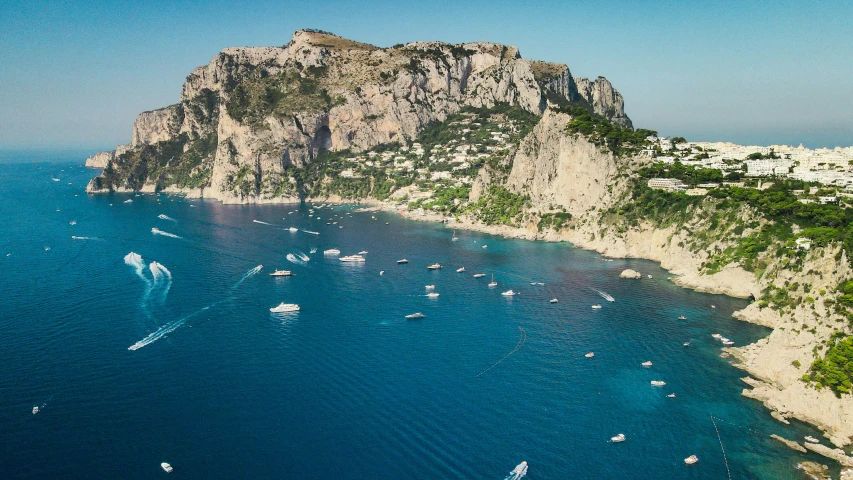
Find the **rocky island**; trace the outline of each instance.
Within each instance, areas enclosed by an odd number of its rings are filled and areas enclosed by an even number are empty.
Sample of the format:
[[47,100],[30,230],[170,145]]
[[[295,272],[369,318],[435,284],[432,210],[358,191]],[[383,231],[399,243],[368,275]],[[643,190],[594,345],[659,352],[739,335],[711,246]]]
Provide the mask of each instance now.
[[438,42],[416,42],[384,49],[319,31],[302,30],[284,47],[228,48],[188,75],[178,104],[138,115],[129,144],[90,157],[86,165],[104,169],[88,186],[88,192],[171,192],[230,203],[286,203],[307,200],[371,202],[416,218],[448,221],[454,226],[525,238],[564,241],[614,257],[636,257],[659,261],[681,286],[755,300],[736,317],[773,328],[772,334],[752,345],[723,348],[723,353],[749,374],[743,395],[762,401],[778,419],[796,418],[818,426],[837,448],[849,446],[853,435],[853,336],[853,267],[853,213],[844,199],[833,202],[799,202],[796,192],[813,186],[802,180],[777,181],[770,188],[713,169],[686,165],[678,159],[661,161],[656,132],[634,128],[624,111],[624,99],[603,76],[592,80],[573,76],[566,65],[524,59],[515,47],[483,42],[452,45]]

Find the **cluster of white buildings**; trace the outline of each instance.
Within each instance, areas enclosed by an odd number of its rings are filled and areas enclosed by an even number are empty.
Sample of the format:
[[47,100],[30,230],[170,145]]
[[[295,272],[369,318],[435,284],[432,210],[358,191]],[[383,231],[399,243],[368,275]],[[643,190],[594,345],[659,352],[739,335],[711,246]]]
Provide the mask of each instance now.
[[[746,146],[725,142],[691,142],[672,144],[670,139],[650,137],[652,145],[646,152],[651,156],[657,155],[656,159],[666,163],[673,163],[677,160],[686,165],[718,169],[725,173],[737,171],[749,177],[769,177],[788,178],[823,184],[853,190],[853,147],[845,147],[810,149],[803,146],[793,147],[786,145],[758,146]],[[748,158],[759,152],[764,158]]]

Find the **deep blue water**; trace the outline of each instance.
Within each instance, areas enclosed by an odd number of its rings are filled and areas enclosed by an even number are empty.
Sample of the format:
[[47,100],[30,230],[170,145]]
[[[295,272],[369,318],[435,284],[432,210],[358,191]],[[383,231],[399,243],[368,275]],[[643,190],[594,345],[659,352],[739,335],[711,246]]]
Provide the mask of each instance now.
[[[654,262],[636,260],[604,261],[599,255],[562,244],[511,240],[460,231],[457,243],[441,225],[408,221],[391,214],[358,213],[346,207],[316,210],[321,220],[309,218],[308,206],[231,206],[167,196],[86,196],[84,183],[96,173],[76,163],[0,164],[0,260],[3,297],[0,315],[0,471],[2,478],[150,478],[164,474],[158,463],[170,461],[176,478],[259,478],[374,479],[433,478],[501,479],[523,459],[530,463],[528,478],[651,479],[726,478],[724,460],[710,415],[715,415],[733,478],[799,478],[792,466],[806,458],[766,437],[770,432],[799,438],[814,431],[803,425],[787,427],[775,422],[760,404],[740,396],[743,372],[731,367],[710,335],[718,332],[742,344],[760,339],[768,330],[730,318],[746,301],[676,288]],[[321,254],[330,247],[348,254],[367,249],[365,265],[344,265]],[[176,329],[134,352],[127,348],[167,324]],[[299,314],[274,316],[268,310],[282,301],[301,304]],[[141,255],[146,266],[141,277],[123,259],[130,251]],[[618,274],[627,266],[654,277],[638,281],[619,280]],[[155,280],[148,265],[155,260],[171,272]],[[267,275],[275,268],[290,268],[297,276],[275,279]],[[286,261],[288,253],[309,255],[305,266]],[[425,284],[435,284],[439,299],[425,297]],[[620,431],[629,439],[619,445],[607,441]],[[320,232],[318,236],[282,229],[291,226]],[[403,317],[418,310],[428,316],[414,322]],[[592,288],[614,295],[616,302],[605,302]],[[701,461],[687,468],[682,460],[695,453]],[[509,300],[499,294],[510,287],[521,294]],[[424,268],[435,261],[448,267],[431,273]],[[181,238],[151,234],[153,226]],[[492,273],[500,284],[497,289],[486,288]],[[668,382],[662,389],[649,386],[655,378]],[[261,273],[243,278],[256,265],[264,265]],[[488,370],[523,341],[516,352]],[[325,225],[333,214],[340,225]]]

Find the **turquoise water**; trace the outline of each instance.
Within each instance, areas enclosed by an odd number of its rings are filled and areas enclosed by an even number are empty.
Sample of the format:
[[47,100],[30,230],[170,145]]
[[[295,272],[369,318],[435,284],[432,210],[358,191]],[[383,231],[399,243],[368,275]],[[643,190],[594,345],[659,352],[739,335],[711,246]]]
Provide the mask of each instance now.
[[[0,326],[0,415],[4,440],[0,445],[0,470],[5,478],[149,478],[163,474],[159,462],[170,462],[182,478],[503,478],[523,459],[531,465],[527,478],[726,478],[726,466],[710,416],[715,415],[733,478],[799,478],[792,466],[807,458],[766,437],[770,432],[793,438],[817,433],[808,427],[779,425],[759,403],[741,397],[743,372],[730,366],[710,334],[721,333],[740,345],[760,339],[768,330],[729,317],[747,302],[675,287],[655,263],[638,260],[605,261],[598,255],[563,244],[510,240],[459,230],[457,243],[441,225],[409,221],[388,213],[359,213],[346,207],[316,210],[321,219],[310,218],[307,206],[237,206],[158,195],[86,196],[84,186],[96,172],[68,162],[0,165],[0,254],[4,295]],[[330,247],[347,254],[368,250],[364,265],[346,265],[321,253]],[[283,302],[300,304],[301,312],[284,316],[270,315],[269,308]],[[654,277],[637,281],[619,280],[618,273],[629,267]],[[131,251],[141,256],[144,268],[140,273],[124,259]],[[270,278],[273,268],[291,269],[295,277]],[[427,284],[435,284],[439,299],[425,298]],[[623,444],[607,442],[617,432],[628,436]],[[700,462],[687,468],[682,460],[694,453]],[[408,321],[403,316],[420,310],[427,317]],[[508,299],[499,294],[510,287],[521,294]],[[134,352],[127,348],[147,338],[152,341]],[[500,286],[494,290],[485,286],[493,273]],[[424,268],[435,261],[447,267],[433,272]],[[668,382],[662,389],[649,386],[656,378]],[[291,225],[320,235],[284,230]],[[152,260],[166,267],[152,274]],[[614,296],[608,303],[593,288]],[[176,236],[152,235],[152,227]]]

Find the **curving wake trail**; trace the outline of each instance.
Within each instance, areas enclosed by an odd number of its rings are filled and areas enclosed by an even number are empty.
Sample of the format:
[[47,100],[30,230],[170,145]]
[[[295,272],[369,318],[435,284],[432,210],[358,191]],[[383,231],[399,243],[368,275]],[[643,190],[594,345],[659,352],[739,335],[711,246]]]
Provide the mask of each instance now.
[[150,313],[147,308],[148,300],[154,285],[144,274],[145,264],[142,257],[134,252],[131,252],[124,257],[124,263],[134,268],[136,274],[145,284],[145,288],[140,305],[146,315],[150,317]]
[[592,287],[588,287],[597,293],[603,298],[609,302],[613,302],[615,301],[614,297],[613,297],[605,292],[602,291]]
[[161,290],[159,294],[158,301],[161,305],[164,304],[167,296],[172,284],[172,273],[164,266],[155,261],[152,261],[149,266],[154,282],[154,288],[158,288]]
[[222,303],[233,299],[233,293],[245,280],[258,273],[262,269],[262,265],[258,265],[245,273],[231,289],[231,295],[202,308],[197,311],[163,326],[129,347],[128,350],[135,351],[156,341],[179,328],[188,320]]
[[157,218],[164,220],[171,221],[177,223],[177,220],[164,214],[160,214]]
[[306,265],[307,262],[304,260],[291,253],[290,253],[286,255],[286,259],[292,263],[296,264],[297,265]]

